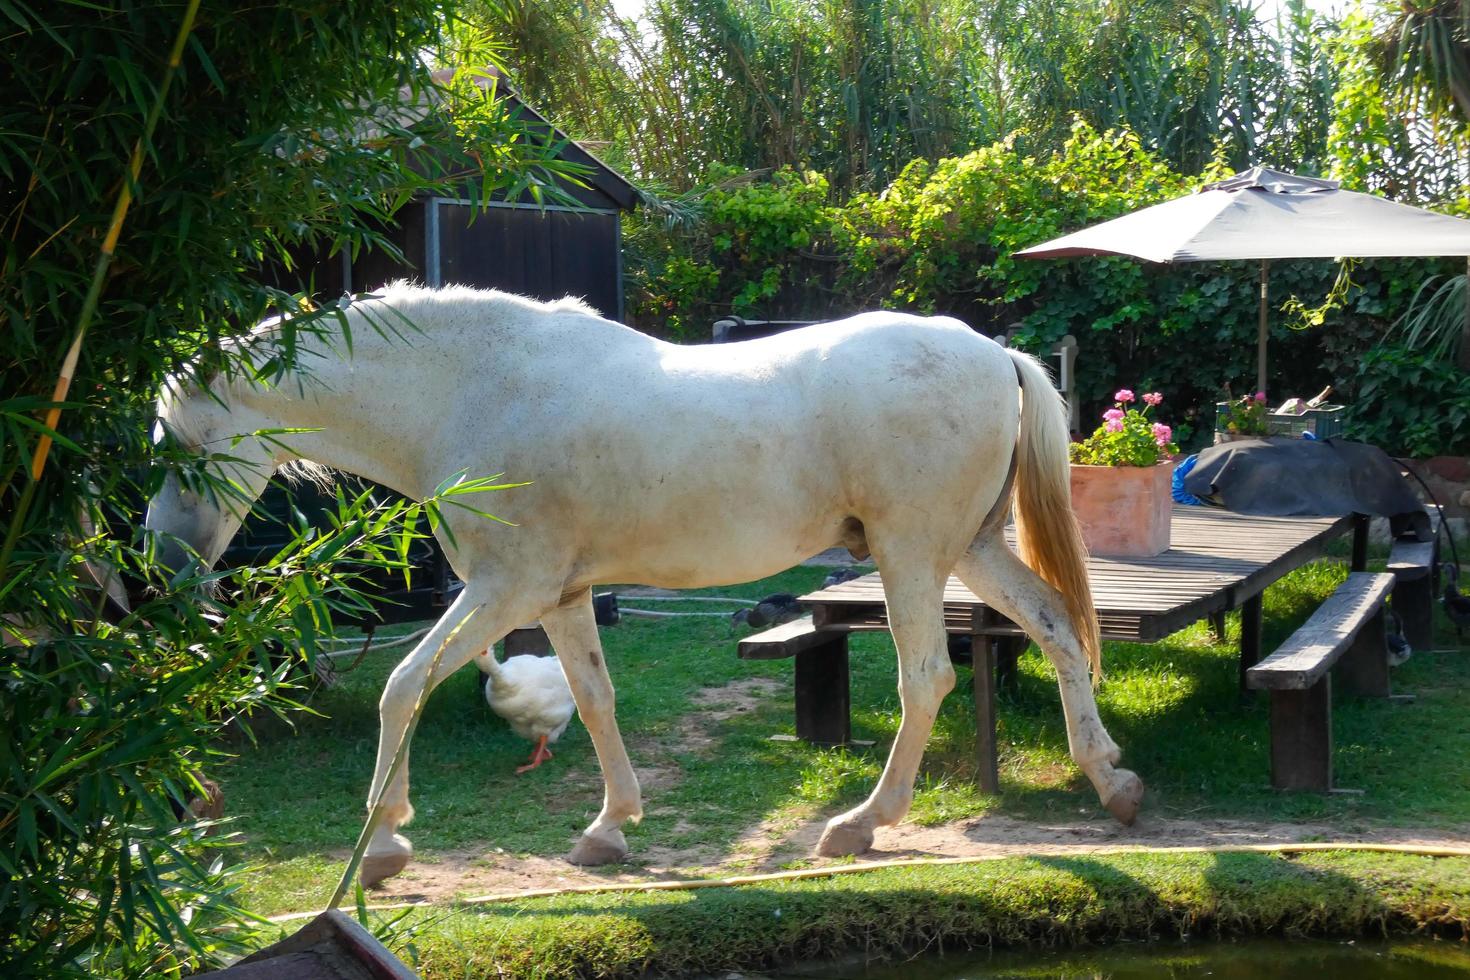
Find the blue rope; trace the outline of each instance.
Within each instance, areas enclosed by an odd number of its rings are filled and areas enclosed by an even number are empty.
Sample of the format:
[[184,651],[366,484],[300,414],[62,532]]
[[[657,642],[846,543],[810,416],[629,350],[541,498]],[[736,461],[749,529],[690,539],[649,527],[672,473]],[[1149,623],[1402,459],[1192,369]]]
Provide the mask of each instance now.
[[1174,501],[1187,505],[1202,506],[1205,502],[1200,498],[1187,492],[1184,488],[1184,480],[1197,463],[1198,453],[1189,456],[1177,465],[1173,471],[1172,478],[1171,494]]

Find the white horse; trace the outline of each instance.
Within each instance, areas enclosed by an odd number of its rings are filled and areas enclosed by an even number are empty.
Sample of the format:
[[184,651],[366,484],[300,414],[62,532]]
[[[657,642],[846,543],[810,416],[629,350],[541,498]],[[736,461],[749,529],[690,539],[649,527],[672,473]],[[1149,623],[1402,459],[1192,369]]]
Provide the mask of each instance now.
[[[407,764],[386,787],[388,769],[422,685],[435,686],[517,625],[540,619],[560,659],[603,770],[605,805],[568,856],[574,864],[616,863],[628,854],[622,825],[642,818],[641,792],[614,718],[614,695],[593,618],[589,589],[596,583],[631,582],[680,589],[738,583],[771,575],[836,544],[874,557],[881,569],[898,657],[902,721],[881,779],[865,803],[829,821],[817,849],[823,855],[857,854],[871,847],[875,827],[897,823],[910,807],[916,772],[942,698],[954,686],[942,615],[942,589],[950,571],[1038,642],[1057,670],[1073,757],[1117,820],[1132,823],[1144,789],[1099,721],[1088,670],[1098,666],[1099,639],[1085,573],[1085,555],[1070,506],[1064,406],[1036,359],[1004,349],[954,320],[877,312],[756,341],[717,346],[675,346],[605,320],[575,300],[546,304],[495,292],[396,284],[349,311],[355,341],[350,355],[319,341],[302,343],[308,369],[272,387],[217,377],[210,393],[173,381],[160,401],[160,419],[187,448],[222,448],[241,460],[230,473],[254,498],[277,467],[300,458],[352,473],[421,500],[459,471],[534,482],[482,504],[517,526],[461,517],[441,543],[465,588],[437,624],[393,671],[380,701],[381,731],[370,802],[383,792],[383,816],[368,846],[361,876],[369,885],[404,868],[413,848],[397,830],[411,819]],[[178,537],[212,565],[241,523],[237,511],[184,491],[172,477],[149,505],[146,527]],[[405,342],[374,334],[362,306],[377,320],[406,320],[418,329]],[[1013,485],[1022,561],[1001,535]],[[235,434],[285,428],[311,430],[229,446]]]

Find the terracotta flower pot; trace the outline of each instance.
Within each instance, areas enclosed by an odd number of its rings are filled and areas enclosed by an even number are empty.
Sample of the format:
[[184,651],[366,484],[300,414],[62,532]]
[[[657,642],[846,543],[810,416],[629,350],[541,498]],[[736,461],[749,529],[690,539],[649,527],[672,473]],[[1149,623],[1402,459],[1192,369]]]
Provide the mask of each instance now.
[[1172,462],[1165,461],[1151,467],[1109,467],[1072,464],[1071,469],[1072,502],[1088,549],[1092,554],[1115,557],[1145,557],[1158,555],[1170,549]]

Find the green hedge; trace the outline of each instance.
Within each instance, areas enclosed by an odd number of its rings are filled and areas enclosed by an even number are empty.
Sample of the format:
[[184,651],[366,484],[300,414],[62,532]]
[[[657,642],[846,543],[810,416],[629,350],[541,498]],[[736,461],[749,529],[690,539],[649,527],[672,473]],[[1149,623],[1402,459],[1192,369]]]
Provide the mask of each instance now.
[[1374,444],[1397,456],[1470,455],[1470,378],[1450,360],[1426,355],[1420,351],[1397,345],[1383,345],[1365,353],[1357,375],[1357,399],[1344,423],[1346,436]]
[[[1012,252],[1067,232],[1188,193],[1202,182],[1224,174],[1220,164],[1198,178],[1176,172],[1127,132],[1098,132],[1080,124],[1063,148],[1047,158],[1025,157],[1006,141],[932,164],[916,159],[883,191],[832,204],[822,175],[785,170],[739,183],[717,171],[695,226],[671,229],[646,216],[630,223],[630,315],[640,329],[682,340],[707,340],[710,322],[730,312],[752,317],[823,319],[877,307],[954,315],[990,335],[1011,331],[1021,347],[1041,351],[1069,333],[1079,341],[1078,382],[1088,428],[1119,385],[1163,392],[1182,443],[1198,443],[1211,428],[1213,408],[1228,386],[1238,394],[1255,388],[1258,267],[1249,261],[1162,266],[1120,258],[1029,261],[1012,259]],[[1420,260],[1360,262],[1317,328],[1304,326],[1331,291],[1340,269],[1330,261],[1273,262],[1269,392],[1273,403],[1334,385],[1338,398],[1380,397],[1360,373],[1365,353],[1376,345],[1426,275],[1449,268]],[[1415,441],[1416,450],[1444,443],[1428,436]],[[1441,431],[1416,415],[1415,431]]]

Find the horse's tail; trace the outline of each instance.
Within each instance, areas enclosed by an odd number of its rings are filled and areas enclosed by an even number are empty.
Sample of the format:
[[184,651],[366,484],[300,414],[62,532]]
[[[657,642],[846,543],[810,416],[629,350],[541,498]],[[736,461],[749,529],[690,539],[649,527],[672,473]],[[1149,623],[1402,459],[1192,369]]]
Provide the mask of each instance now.
[[1102,674],[1099,627],[1086,570],[1086,549],[1071,504],[1068,452],[1068,415],[1065,402],[1053,386],[1044,366],[1035,357],[1007,348],[1020,380],[1022,397],[1014,507],[1019,557],[1043,579],[1059,590],[1096,680]]

